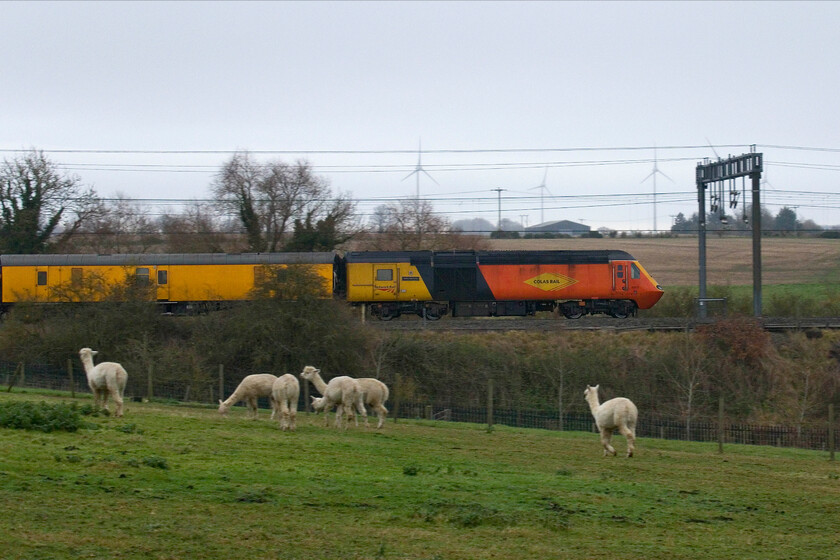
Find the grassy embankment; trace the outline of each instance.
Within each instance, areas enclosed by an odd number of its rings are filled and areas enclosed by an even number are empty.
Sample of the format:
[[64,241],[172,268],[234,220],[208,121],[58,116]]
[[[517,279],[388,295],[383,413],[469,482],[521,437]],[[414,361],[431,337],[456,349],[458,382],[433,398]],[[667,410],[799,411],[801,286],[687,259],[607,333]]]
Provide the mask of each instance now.
[[[718,559],[835,558],[840,542],[840,467],[821,452],[728,445],[721,456],[715,445],[640,439],[636,458],[602,458],[597,434],[500,428],[488,433],[483,426],[422,421],[389,422],[382,431],[351,428],[345,432],[323,428],[323,418],[301,415],[297,433],[281,433],[263,410],[259,421],[246,420],[244,409],[234,409],[229,419],[220,418],[214,409],[129,402],[125,418],[90,417],[99,429],[48,433],[0,429],[0,480],[2,556],[9,558],[125,558],[442,559],[515,558]],[[0,392],[0,406],[11,400],[68,401],[69,397]]]

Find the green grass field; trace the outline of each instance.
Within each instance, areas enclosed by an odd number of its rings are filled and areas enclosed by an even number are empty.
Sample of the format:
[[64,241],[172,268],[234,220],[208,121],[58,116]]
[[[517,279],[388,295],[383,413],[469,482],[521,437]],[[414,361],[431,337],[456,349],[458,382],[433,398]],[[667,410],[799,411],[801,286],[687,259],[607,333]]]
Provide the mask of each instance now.
[[[382,430],[353,428],[343,432],[323,427],[323,417],[299,415],[297,433],[281,433],[263,410],[259,421],[246,420],[244,408],[236,407],[229,418],[220,418],[214,409],[130,402],[125,417],[85,417],[99,428],[47,433],[0,428],[1,557],[27,559],[97,558],[388,559],[690,559],[834,559],[840,548],[840,465],[821,452],[729,445],[721,455],[715,445],[640,438],[636,458],[602,458],[597,434],[519,429],[425,421],[389,421]],[[27,392],[0,393],[0,404],[22,400],[56,402],[70,398]],[[624,452],[624,440],[618,436],[615,448]]]

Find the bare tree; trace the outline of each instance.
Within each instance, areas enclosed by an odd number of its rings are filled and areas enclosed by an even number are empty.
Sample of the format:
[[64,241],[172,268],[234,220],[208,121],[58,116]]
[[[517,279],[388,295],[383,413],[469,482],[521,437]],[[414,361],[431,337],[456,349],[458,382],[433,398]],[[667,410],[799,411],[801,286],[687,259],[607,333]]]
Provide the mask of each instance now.
[[165,214],[159,220],[159,226],[163,235],[166,252],[179,253],[211,253],[235,251],[239,249],[239,235],[235,234],[233,229],[225,225],[214,213],[208,205],[197,202],[187,207],[179,214]]
[[33,150],[12,160],[4,160],[0,173],[0,251],[14,253],[44,253],[52,246],[62,247],[79,229],[85,220],[101,211],[100,203],[93,189],[83,187],[79,178],[61,174],[57,166],[40,151]]
[[85,252],[104,253],[142,253],[149,252],[161,242],[157,226],[147,213],[149,209],[121,195],[114,200],[102,204],[100,212],[92,216],[78,229],[77,240],[73,243],[74,249]]
[[336,231],[346,228],[353,215],[353,204],[344,196],[334,199],[328,184],[324,179],[314,175],[309,164],[302,160],[292,165],[279,161],[260,164],[254,161],[247,152],[235,154],[223,167],[217,176],[213,186],[214,195],[222,207],[235,211],[247,235],[249,249],[255,251],[275,251],[283,247],[284,241],[295,221],[313,227],[320,220],[328,220]]
[[374,212],[367,244],[371,249],[382,250],[445,250],[459,248],[476,248],[481,242],[478,238],[464,235],[454,228],[448,219],[435,213],[430,202],[423,200],[405,200],[398,204],[384,205],[377,207]]

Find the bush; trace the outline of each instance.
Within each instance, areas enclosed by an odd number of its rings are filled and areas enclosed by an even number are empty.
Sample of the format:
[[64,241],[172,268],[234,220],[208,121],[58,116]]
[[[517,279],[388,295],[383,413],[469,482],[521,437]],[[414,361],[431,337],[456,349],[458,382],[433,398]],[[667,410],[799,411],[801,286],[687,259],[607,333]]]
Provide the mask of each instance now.
[[93,415],[98,414],[90,404],[79,408],[75,403],[68,404],[62,403],[51,405],[44,402],[39,403],[25,402],[9,402],[0,404],[0,427],[48,432],[61,430],[70,432],[74,432],[82,428],[88,428],[96,426],[82,420],[82,415]]

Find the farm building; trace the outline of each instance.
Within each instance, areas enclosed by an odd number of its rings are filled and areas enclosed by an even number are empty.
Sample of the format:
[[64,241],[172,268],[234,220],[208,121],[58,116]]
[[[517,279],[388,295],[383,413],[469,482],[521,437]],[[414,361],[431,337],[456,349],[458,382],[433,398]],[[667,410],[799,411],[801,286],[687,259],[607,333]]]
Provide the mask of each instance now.
[[575,236],[582,236],[590,233],[591,227],[586,225],[567,220],[547,222],[526,228],[525,231],[528,233],[550,233],[563,234]]

